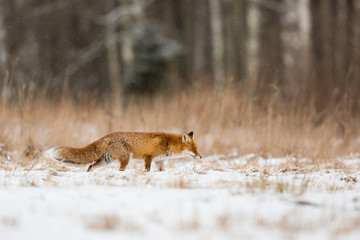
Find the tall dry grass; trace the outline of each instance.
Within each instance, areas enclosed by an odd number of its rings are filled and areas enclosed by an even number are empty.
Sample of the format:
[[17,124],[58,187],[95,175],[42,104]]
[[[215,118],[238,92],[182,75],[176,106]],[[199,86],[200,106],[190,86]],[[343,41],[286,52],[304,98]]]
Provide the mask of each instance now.
[[342,100],[331,103],[325,111],[319,112],[315,110],[314,102],[311,97],[284,100],[276,90],[266,96],[256,96],[249,94],[245,86],[230,86],[220,93],[210,88],[206,89],[194,88],[190,90],[157,97],[151,100],[136,98],[131,98],[126,109],[121,102],[113,104],[110,99],[103,101],[99,101],[95,98],[89,100],[73,101],[65,92],[59,101],[48,100],[45,93],[35,95],[35,86],[31,84],[19,90],[15,100],[8,101],[4,89],[1,96],[0,125],[0,142],[2,151],[18,151],[24,159],[35,159],[41,150],[50,146],[70,146],[79,147],[85,145],[110,132],[117,131],[159,131],[181,133],[185,131],[194,131],[199,151],[202,155],[219,154],[226,154],[236,149],[239,155],[253,152],[266,156],[290,156],[327,159],[359,152],[360,148],[360,122],[357,116],[352,114],[352,109],[359,107],[359,103],[344,96]]

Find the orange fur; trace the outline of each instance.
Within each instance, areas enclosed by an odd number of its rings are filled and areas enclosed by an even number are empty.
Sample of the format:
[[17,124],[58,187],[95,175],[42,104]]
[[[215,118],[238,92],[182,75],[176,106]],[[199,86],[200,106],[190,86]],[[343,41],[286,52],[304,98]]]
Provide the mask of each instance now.
[[106,149],[110,153],[112,157],[120,161],[120,170],[125,170],[132,153],[132,158],[144,159],[145,163],[145,169],[150,170],[152,159],[158,156],[170,157],[174,154],[180,154],[187,150],[192,157],[201,157],[197,150],[197,146],[193,138],[193,133],[184,133],[183,135],[158,132],[115,132],[109,134],[90,144],[82,148],[77,148],[63,147],[55,150],[55,159],[67,162],[83,164],[90,163],[94,163],[88,167],[88,171],[89,171],[103,160],[103,156]]
[[104,152],[106,147],[107,147],[111,140],[110,138],[106,138],[104,137],[82,148],[61,147],[56,149],[55,152],[55,158],[58,160],[71,163],[85,164],[88,163],[93,162],[101,158]]

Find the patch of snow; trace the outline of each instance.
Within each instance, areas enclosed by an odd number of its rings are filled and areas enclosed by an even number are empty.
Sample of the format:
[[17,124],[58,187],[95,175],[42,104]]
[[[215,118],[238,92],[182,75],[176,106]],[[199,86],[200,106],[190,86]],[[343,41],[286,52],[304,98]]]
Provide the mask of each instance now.
[[[1,239],[78,239],[275,239],[358,239],[360,232],[360,183],[359,172],[351,172],[340,169],[320,169],[303,173],[301,167],[282,171],[282,165],[294,165],[294,159],[283,158],[263,159],[251,154],[239,157],[231,156],[211,156],[198,161],[178,160],[165,162],[165,171],[160,172],[154,169],[149,172],[143,172],[143,163],[132,163],[124,172],[118,171],[119,164],[115,162],[105,167],[86,173],[86,166],[76,167],[56,162],[59,166],[66,166],[66,172],[47,167],[46,162],[38,162],[32,169],[20,167],[9,170],[0,169],[0,227]],[[350,159],[348,164],[359,164]]]

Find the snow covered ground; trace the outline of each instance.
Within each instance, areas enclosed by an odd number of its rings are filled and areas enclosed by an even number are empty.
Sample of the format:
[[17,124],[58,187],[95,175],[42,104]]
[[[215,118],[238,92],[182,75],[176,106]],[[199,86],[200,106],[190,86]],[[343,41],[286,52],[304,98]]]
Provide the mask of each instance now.
[[0,239],[145,239],[335,239],[360,239],[360,159],[351,157],[339,160],[317,161],[293,158],[265,159],[254,154],[239,157],[235,154],[227,156],[210,156],[199,161],[185,160],[167,161],[163,172],[156,171],[154,164],[151,172],[144,172],[142,162],[132,162],[124,173],[118,171],[118,162],[89,173],[85,172],[86,166],[73,166],[44,159],[40,159],[28,166],[16,165],[3,157],[0,162]]

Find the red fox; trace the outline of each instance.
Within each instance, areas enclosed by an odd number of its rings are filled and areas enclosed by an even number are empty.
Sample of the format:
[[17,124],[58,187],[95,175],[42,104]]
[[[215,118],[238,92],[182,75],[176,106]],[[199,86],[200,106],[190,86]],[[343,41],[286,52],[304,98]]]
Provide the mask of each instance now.
[[56,160],[70,163],[83,164],[91,163],[87,170],[89,172],[94,168],[108,163],[113,160],[117,159],[120,163],[120,171],[124,171],[130,159],[131,158],[140,159],[144,159],[145,163],[145,169],[149,172],[153,160],[159,166],[159,170],[163,170],[163,160],[170,158],[177,158],[187,156],[197,157],[201,158],[200,154],[198,153],[197,146],[193,138],[193,132],[182,134],[184,135],[158,132],[113,132],[82,148],[61,147],[51,148],[45,151],[45,156]]

